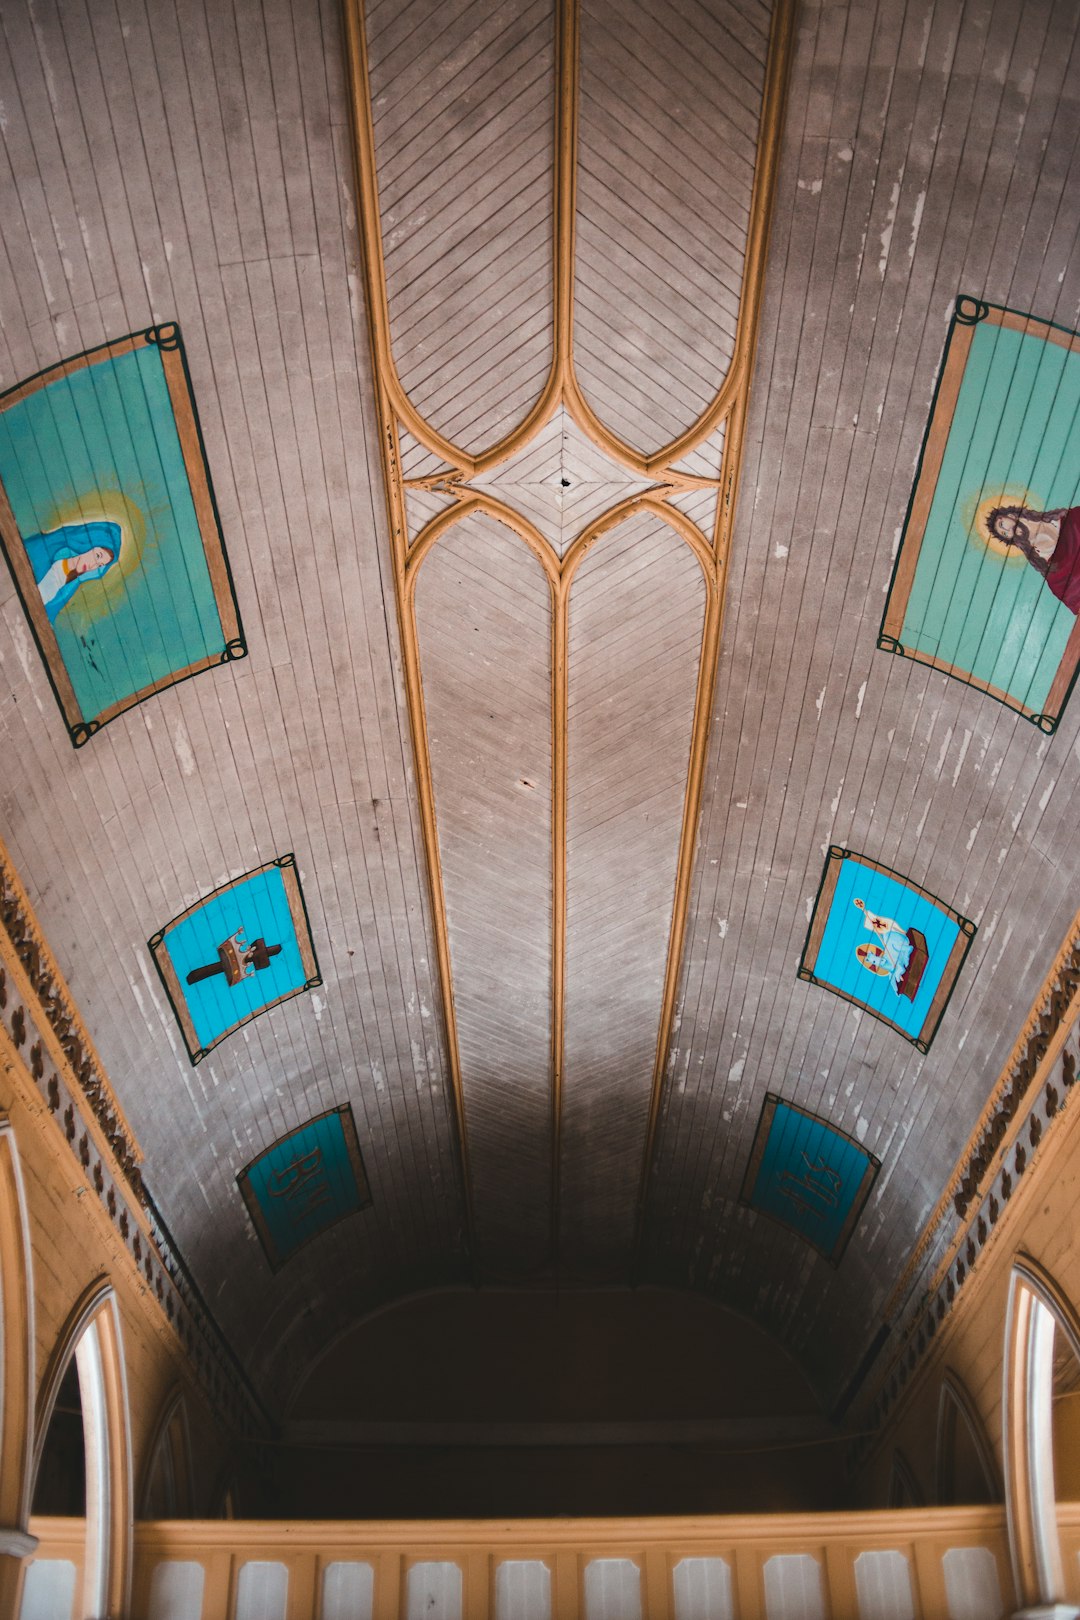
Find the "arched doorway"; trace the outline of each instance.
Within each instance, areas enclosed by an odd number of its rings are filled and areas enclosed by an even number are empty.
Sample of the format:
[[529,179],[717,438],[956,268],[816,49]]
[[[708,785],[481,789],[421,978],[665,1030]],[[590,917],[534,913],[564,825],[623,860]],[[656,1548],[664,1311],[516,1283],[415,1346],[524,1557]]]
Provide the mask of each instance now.
[[131,1548],[131,1468],[127,1397],[119,1315],[112,1285],[103,1278],[89,1288],[73,1310],[53,1352],[38,1397],[35,1427],[33,1512],[81,1517],[86,1521],[81,1587],[76,1591],[75,1568],[53,1567],[49,1560],[33,1560],[25,1570],[20,1620],[38,1620],[38,1615],[58,1616],[70,1594],[72,1614],[90,1620],[119,1620],[127,1611]]
[[1071,1362],[1080,1360],[1080,1319],[1052,1277],[1036,1262],[1023,1255],[1014,1264],[1009,1293],[1004,1372],[1004,1426],[1009,1536],[1015,1583],[1022,1606],[1053,1605],[1064,1600],[1064,1576],[1056,1515],[1057,1488],[1054,1457],[1055,1385],[1068,1379]]
[[174,1387],[164,1401],[147,1453],[138,1500],[138,1516],[142,1519],[182,1519],[194,1517],[195,1499],[187,1409],[182,1390]]
[[9,1612],[14,1604],[22,1560],[36,1545],[27,1532],[30,1507],[31,1451],[33,1432],[32,1374],[34,1334],[33,1291],[27,1216],[16,1138],[9,1118],[0,1115],[0,1612]]
[[940,1506],[965,1505],[984,1505],[1001,1503],[1002,1491],[993,1452],[977,1409],[961,1379],[951,1369],[944,1373],[939,1400],[937,1440],[937,1499]]

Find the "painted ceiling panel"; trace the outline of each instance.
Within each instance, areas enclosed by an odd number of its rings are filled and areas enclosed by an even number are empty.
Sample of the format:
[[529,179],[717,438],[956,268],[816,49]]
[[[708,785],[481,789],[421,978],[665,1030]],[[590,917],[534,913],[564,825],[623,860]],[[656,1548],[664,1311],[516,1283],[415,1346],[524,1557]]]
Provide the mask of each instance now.
[[545,1262],[549,1248],[551,1157],[552,853],[552,744],[551,590],[536,555],[511,530],[485,516],[471,516],[446,529],[420,563],[416,589],[416,615],[446,912],[475,1228],[480,1262],[497,1275],[521,1276]]
[[627,520],[594,545],[573,576],[570,594],[567,849],[567,935],[563,1129],[560,1150],[562,1261],[574,1273],[610,1278],[624,1274],[631,1253],[658,1040],[706,605],[706,585],[698,558],[684,539],[651,513]]
[[635,448],[650,453],[686,431],[716,397],[733,358],[768,38],[768,23],[744,24],[733,8],[688,1],[679,6],[587,0],[582,9],[575,344],[575,365],[584,395],[606,426]]
[[550,367],[552,342],[553,131],[554,127],[553,14],[548,0],[494,10],[485,0],[425,0],[401,8],[392,0],[367,7],[367,31],[379,198],[393,357],[402,386],[421,415],[438,431],[473,453],[488,447],[518,425],[541,394]]
[[[748,0],[588,1],[555,52],[554,6],[382,1],[367,17],[392,345],[404,393],[371,386],[356,216],[376,193],[355,190],[341,9],[335,0],[187,0],[150,10],[10,0],[0,36],[0,389],[97,344],[171,320],[180,324],[250,656],[149,698],[74,753],[8,576],[0,578],[0,819],[12,852],[146,1154],[147,1182],[235,1346],[261,1385],[285,1388],[327,1335],[385,1296],[428,1283],[521,1276],[549,1260],[554,1130],[562,1092],[558,1279],[646,1277],[706,1289],[780,1331],[829,1396],[851,1376],[1076,909],[1079,700],[1074,696],[1054,737],[937,671],[877,651],[876,641],[952,310],[961,292],[1075,329],[1079,324],[1076,7],[928,1],[801,5],[749,418],[736,358],[727,417],[677,463],[701,488],[623,455],[603,427],[650,452],[695,421],[732,366],[734,318],[754,311],[752,172],[770,11]],[[828,845],[864,850],[980,924],[930,1054],[795,975]],[[324,984],[263,1014],[191,1068],[144,942],[212,888],[295,850]],[[883,1163],[838,1269],[738,1199],[766,1091],[823,1117]],[[286,1133],[349,1103],[373,1200],[271,1276],[234,1184],[238,1170]],[[680,846],[691,737],[706,581],[728,591],[701,814]],[[702,526],[702,561],[645,505],[575,561],[579,527],[645,485]],[[421,526],[480,489],[537,522],[536,552],[474,506],[418,564]],[[521,421],[546,385],[545,421],[476,479],[469,457]],[[409,432],[405,395],[471,454],[441,459]],[[655,1124],[640,1256],[633,1255],[642,1166]],[[669,931],[689,898],[685,954],[669,971]],[[420,650],[398,634],[416,587]],[[472,1183],[460,1175],[458,1076]],[[568,853],[564,980],[559,859]],[[563,1004],[565,1065],[551,1064]],[[430,744],[436,828],[422,768]]]

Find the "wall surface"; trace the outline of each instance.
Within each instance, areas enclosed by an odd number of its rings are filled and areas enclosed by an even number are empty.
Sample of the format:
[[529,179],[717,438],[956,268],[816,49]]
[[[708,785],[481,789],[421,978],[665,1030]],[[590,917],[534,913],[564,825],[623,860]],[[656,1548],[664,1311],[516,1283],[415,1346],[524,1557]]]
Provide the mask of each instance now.
[[[1080,1197],[1080,1106],[1073,1086],[1065,1091],[1059,1112],[1032,1149],[1030,1129],[1020,1132],[1027,1168],[974,1261],[944,1321],[856,1479],[858,1497],[863,1506],[884,1505],[889,1499],[895,1457],[902,1456],[925,1503],[939,1502],[939,1431],[943,1381],[948,1373],[966,1394],[992,1455],[999,1493],[1006,1473],[1003,1449],[1003,1398],[1006,1352],[1006,1319],[1011,1271],[1018,1256],[1028,1256],[1050,1275],[1069,1302],[1080,1302],[1080,1246],[1076,1241],[1076,1211]],[[1058,1500],[1076,1495],[1076,1469],[1058,1471]],[[1015,1164],[1016,1126],[994,1160]],[[1075,1073],[1077,1031],[1073,1028],[1062,1051]],[[1060,1062],[1053,1065],[1050,1083],[1062,1086]]]

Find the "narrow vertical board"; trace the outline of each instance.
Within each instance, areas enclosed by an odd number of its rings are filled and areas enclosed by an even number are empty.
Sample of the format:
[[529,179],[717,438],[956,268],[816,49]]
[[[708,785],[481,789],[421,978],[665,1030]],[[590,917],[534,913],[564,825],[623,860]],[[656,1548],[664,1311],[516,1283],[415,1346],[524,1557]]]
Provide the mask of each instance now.
[[393,358],[404,389],[424,420],[468,451],[482,450],[516,425],[541,393],[550,363],[553,325],[551,273],[554,80],[552,7],[544,0],[508,7],[423,0],[404,8],[395,0],[378,0],[365,9],[377,176]]
[[549,1226],[552,950],[551,941],[551,609],[548,582],[536,558],[512,531],[484,517],[452,526],[422,560],[416,587],[416,617],[448,934],[473,1200],[481,1255],[487,1261],[525,1271],[545,1258]]
[[561,1211],[564,1261],[593,1275],[626,1275],[641,1174],[670,936],[677,860],[683,816],[706,598],[703,574],[692,549],[661,520],[643,513],[598,540],[573,577],[569,602],[567,877],[567,948],[563,1131],[561,1147]]

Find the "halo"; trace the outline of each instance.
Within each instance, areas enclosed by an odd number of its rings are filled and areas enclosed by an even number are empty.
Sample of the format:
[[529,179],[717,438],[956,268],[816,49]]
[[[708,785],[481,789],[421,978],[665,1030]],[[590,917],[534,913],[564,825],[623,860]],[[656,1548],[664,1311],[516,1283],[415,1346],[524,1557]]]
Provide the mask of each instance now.
[[983,487],[970,494],[963,504],[960,514],[970,543],[984,555],[991,554],[1004,565],[1024,567],[1026,560],[1022,552],[1016,547],[1007,545],[990,532],[988,525],[989,514],[994,508],[1002,506],[1019,506],[1039,510],[1042,501],[1025,486],[1008,484],[996,487],[989,492]]
[[120,547],[115,561],[101,578],[82,583],[66,608],[65,615],[69,622],[78,618],[86,622],[112,610],[125,590],[126,576],[140,564],[147,534],[146,516],[142,508],[119,490],[99,491],[84,494],[55,506],[45,532],[52,532],[66,525],[105,521],[115,523],[120,528]]

